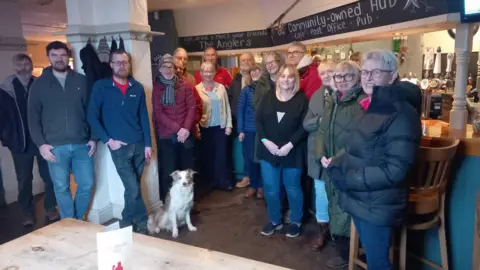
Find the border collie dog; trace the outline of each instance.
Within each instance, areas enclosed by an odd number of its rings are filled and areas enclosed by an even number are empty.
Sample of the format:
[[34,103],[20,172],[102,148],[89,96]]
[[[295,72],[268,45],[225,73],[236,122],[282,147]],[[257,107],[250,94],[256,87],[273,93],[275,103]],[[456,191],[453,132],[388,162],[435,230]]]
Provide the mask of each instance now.
[[165,201],[164,205],[155,213],[150,215],[147,226],[150,234],[158,233],[162,230],[171,231],[173,239],[178,237],[178,227],[187,224],[189,231],[197,231],[196,227],[192,225],[190,214],[194,204],[193,199],[194,195],[193,188],[194,184],[193,181],[193,177],[196,172],[190,169],[186,170],[180,171],[179,170],[175,171],[170,175],[173,179],[173,182]]

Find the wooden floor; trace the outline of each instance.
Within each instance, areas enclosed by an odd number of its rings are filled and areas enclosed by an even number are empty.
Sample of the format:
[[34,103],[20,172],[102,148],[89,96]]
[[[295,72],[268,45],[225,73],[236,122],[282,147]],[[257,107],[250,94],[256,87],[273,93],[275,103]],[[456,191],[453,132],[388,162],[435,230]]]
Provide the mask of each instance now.
[[[197,204],[201,213],[193,217],[193,224],[198,227],[198,232],[190,232],[185,228],[181,228],[177,242],[218,251],[272,264],[294,269],[300,269],[319,270],[328,269],[325,265],[325,261],[335,255],[334,248],[330,245],[320,252],[312,252],[308,245],[309,237],[305,236],[314,228],[314,224],[307,224],[304,235],[296,239],[290,239],[281,234],[268,237],[261,236],[259,232],[267,219],[264,201],[260,200],[243,198],[243,190],[237,190],[231,193],[225,192],[215,192]],[[37,222],[33,228],[27,229],[22,227],[19,205],[15,203],[10,205],[6,208],[0,210],[0,244],[12,240],[46,224],[42,209],[43,201],[41,196],[36,196],[37,212]],[[154,237],[172,240],[170,233],[162,233]]]

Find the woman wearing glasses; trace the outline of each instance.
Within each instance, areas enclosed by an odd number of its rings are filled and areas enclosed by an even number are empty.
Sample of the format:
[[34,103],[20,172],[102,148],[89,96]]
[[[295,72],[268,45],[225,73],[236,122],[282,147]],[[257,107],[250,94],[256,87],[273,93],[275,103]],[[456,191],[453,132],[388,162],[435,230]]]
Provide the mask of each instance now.
[[[316,160],[321,163],[322,167],[327,167],[329,161],[339,154],[350,138],[349,131],[357,123],[354,119],[358,116],[364,114],[359,102],[365,96],[360,86],[360,68],[354,61],[345,61],[337,64],[333,78],[336,91],[326,98],[324,115],[320,123],[319,134],[316,138],[315,146],[316,152]],[[324,180],[328,203],[328,208],[330,227],[330,232],[333,236],[336,242],[337,256],[334,257],[327,261],[327,266],[334,269],[343,269],[348,263],[350,228],[350,216],[340,208],[338,191],[333,185],[325,169],[321,173],[320,179]]]
[[309,109],[303,122],[303,126],[309,133],[307,159],[308,174],[314,181],[314,193],[316,218],[318,225],[319,234],[314,238],[312,245],[313,250],[318,250],[324,246],[329,235],[329,230],[328,201],[325,189],[325,183],[320,179],[321,165],[316,161],[315,154],[315,139],[318,134],[319,126],[324,113],[325,96],[326,92],[332,92],[332,88],[335,88],[333,77],[336,64],[333,60],[327,60],[320,63],[318,67],[318,72],[323,84],[321,89],[315,92],[309,102]]
[[389,258],[389,249],[392,229],[402,223],[407,203],[408,190],[405,180],[406,175],[415,158],[416,151],[421,140],[421,125],[420,121],[421,101],[421,92],[417,86],[408,82],[398,82],[397,60],[393,52],[377,50],[365,54],[363,58],[361,79],[363,90],[369,96],[360,101],[364,115],[356,119],[356,128],[350,133],[344,154],[326,163],[329,176],[332,182],[340,194],[340,205],[344,211],[351,215],[359,234],[360,240],[366,252],[368,269],[382,270],[393,268]]
[[264,73],[258,81],[256,89],[254,96],[254,109],[256,109],[262,97],[271,90],[276,88],[276,76],[280,66],[282,65],[281,60],[281,55],[277,52],[267,52],[263,57],[263,63],[267,72]]

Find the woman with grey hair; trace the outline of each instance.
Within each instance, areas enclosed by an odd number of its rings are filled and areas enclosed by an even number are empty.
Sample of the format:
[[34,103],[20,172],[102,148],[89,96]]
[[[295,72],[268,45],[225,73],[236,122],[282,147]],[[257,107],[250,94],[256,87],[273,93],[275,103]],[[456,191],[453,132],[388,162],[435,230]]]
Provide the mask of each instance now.
[[203,113],[199,124],[202,138],[200,143],[202,156],[202,179],[208,181],[207,186],[208,189],[213,189],[232,190],[232,175],[227,156],[228,150],[228,142],[227,137],[232,133],[232,120],[230,104],[226,89],[223,85],[214,81],[216,69],[214,63],[205,61],[201,66],[200,71],[202,82],[197,85],[196,88],[202,100],[203,106]]
[[254,109],[256,109],[262,97],[271,90],[276,88],[276,76],[279,69],[282,64],[282,60],[281,56],[278,52],[272,51],[273,52],[268,52],[263,55],[263,64],[266,71],[258,81],[254,97]]
[[408,193],[408,187],[405,180],[407,173],[414,161],[421,137],[420,113],[421,109],[421,91],[417,86],[409,82],[398,82],[397,58],[391,51],[376,50],[366,53],[363,57],[361,79],[363,90],[368,96],[359,102],[365,113],[356,119],[356,127],[351,131],[343,154],[331,159],[326,159],[321,162],[327,168],[331,181],[339,192],[341,208],[351,215],[359,234],[360,240],[366,252],[368,269],[384,270],[393,268],[389,258],[390,239],[393,228],[402,225],[407,205]]
[[312,246],[314,250],[317,250],[324,246],[325,241],[328,237],[328,225],[329,221],[328,210],[328,201],[325,189],[325,183],[320,179],[321,165],[315,160],[315,137],[318,136],[319,125],[324,113],[325,97],[325,93],[331,93],[333,88],[335,88],[333,77],[336,64],[333,60],[328,60],[320,63],[317,70],[323,83],[322,88],[314,93],[309,102],[309,108],[306,116],[303,122],[303,126],[309,133],[308,142],[307,161],[308,175],[314,180],[314,190],[315,214],[318,225],[319,234],[315,238]]
[[[360,68],[354,61],[345,61],[338,64],[335,68],[333,76],[333,80],[336,91],[331,93],[326,99],[325,104],[324,115],[321,120],[318,133],[315,143],[316,160],[321,166],[319,181],[316,181],[315,188],[317,194],[323,191],[328,199],[328,212],[329,226],[325,221],[320,227],[320,234],[324,234],[321,240],[314,244],[313,248],[320,248],[328,238],[329,231],[336,243],[336,247],[337,255],[329,259],[326,263],[328,267],[335,269],[342,269],[348,264],[350,228],[351,219],[349,214],[345,213],[341,208],[339,202],[339,195],[338,191],[333,184],[324,167],[326,167],[325,160],[330,159],[340,154],[350,138],[348,133],[356,124],[355,118],[364,114],[359,102],[365,95],[360,86]],[[319,216],[324,222],[325,220],[324,214]],[[323,210],[317,208],[317,212]]]

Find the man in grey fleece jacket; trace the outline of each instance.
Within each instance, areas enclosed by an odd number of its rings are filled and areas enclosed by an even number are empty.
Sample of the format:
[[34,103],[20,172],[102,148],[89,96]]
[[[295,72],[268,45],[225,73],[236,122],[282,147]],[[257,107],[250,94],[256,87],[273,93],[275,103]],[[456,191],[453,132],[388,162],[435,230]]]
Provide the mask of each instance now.
[[[90,202],[94,179],[94,169],[93,156],[96,145],[95,141],[91,139],[91,134],[86,118],[86,111],[88,103],[88,95],[86,77],[71,70],[68,65],[69,50],[65,43],[56,41],[49,44],[46,49],[51,66],[44,69],[42,75],[33,83],[28,101],[28,118],[29,130],[33,141],[39,148],[44,159],[48,161],[49,169],[54,187],[55,194],[60,211],[61,218],[73,218],[82,219]],[[70,189],[70,172],[73,172],[78,187],[73,201]]]

